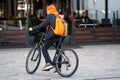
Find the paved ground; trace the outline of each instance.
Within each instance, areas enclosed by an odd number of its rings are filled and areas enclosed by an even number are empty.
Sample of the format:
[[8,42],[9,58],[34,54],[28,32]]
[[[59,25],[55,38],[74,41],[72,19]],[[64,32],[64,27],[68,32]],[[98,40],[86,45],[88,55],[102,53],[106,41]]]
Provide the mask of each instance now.
[[[45,72],[41,71],[41,67],[42,68],[44,64],[44,60],[42,57],[42,62],[39,68],[36,73],[35,73],[31,75],[26,73],[25,67],[25,63],[26,57],[30,49],[31,48],[0,48],[0,80],[120,80],[120,44],[106,44],[102,45],[84,45],[70,46],[72,45],[66,46],[75,50],[79,56],[79,67],[77,71],[72,77],[68,78],[63,78],[58,75],[54,75],[52,72],[54,71],[52,70],[48,72]],[[51,55],[54,50],[52,48],[50,51]]]

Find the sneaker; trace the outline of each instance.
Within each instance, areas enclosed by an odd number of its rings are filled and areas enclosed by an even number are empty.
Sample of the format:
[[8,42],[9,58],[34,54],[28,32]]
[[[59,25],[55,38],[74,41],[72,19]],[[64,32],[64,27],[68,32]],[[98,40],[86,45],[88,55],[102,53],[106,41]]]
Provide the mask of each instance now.
[[56,71],[56,70],[52,73],[56,75],[59,73]]
[[43,69],[42,70],[42,71],[46,71],[52,68],[53,68],[52,64],[48,63],[46,63]]

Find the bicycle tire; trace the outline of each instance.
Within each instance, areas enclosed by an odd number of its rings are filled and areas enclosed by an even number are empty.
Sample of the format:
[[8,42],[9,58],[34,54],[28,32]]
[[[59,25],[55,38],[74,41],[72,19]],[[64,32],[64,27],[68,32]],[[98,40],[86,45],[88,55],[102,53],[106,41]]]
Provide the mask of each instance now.
[[[61,55],[61,53],[57,55],[55,65],[56,70],[60,76],[65,77],[69,77],[73,75],[77,70],[79,64],[79,60],[77,54],[74,50],[70,49],[64,49],[61,51],[59,51],[63,53]],[[62,56],[62,61],[59,61],[60,56]],[[64,60],[64,57],[66,57],[68,61]],[[59,68],[59,66],[57,65],[61,64],[61,68]],[[72,70],[69,72],[68,73],[68,70]],[[73,69],[71,69],[72,67],[73,66],[74,66]],[[75,62],[72,61],[75,60]],[[65,71],[66,69],[67,71]]]
[[[38,69],[41,59],[41,55],[40,50],[38,47],[33,47],[29,52],[26,59],[26,69],[27,73],[32,74]],[[31,60],[32,63],[30,63]],[[34,60],[32,60],[33,58]],[[34,62],[35,64],[33,64]],[[39,52],[36,52],[37,51]],[[31,57],[31,55],[32,55],[32,56]],[[37,60],[35,60],[35,59],[36,59]],[[36,62],[37,63],[35,63],[35,62]],[[31,68],[32,67],[34,68]]]

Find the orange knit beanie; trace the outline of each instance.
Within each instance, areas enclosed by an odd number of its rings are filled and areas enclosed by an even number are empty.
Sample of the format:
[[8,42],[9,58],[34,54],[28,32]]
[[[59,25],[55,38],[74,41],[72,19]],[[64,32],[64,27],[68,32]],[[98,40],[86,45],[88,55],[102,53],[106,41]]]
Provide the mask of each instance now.
[[54,14],[55,16],[59,16],[59,13],[57,11],[55,6],[53,5],[49,5],[47,8],[48,15],[49,14]]
[[51,11],[56,12],[57,11],[54,5],[50,5],[47,7],[47,11]]

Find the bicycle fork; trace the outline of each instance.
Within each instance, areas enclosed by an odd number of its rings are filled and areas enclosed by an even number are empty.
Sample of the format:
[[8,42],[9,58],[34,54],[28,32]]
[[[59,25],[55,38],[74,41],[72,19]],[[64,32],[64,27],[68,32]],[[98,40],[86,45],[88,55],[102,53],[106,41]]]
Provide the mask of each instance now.
[[[37,43],[34,48],[34,51],[31,58],[32,61],[36,61],[38,59],[39,55],[41,52],[40,50],[39,52],[40,48]],[[38,54],[36,55],[35,53],[38,49]]]

